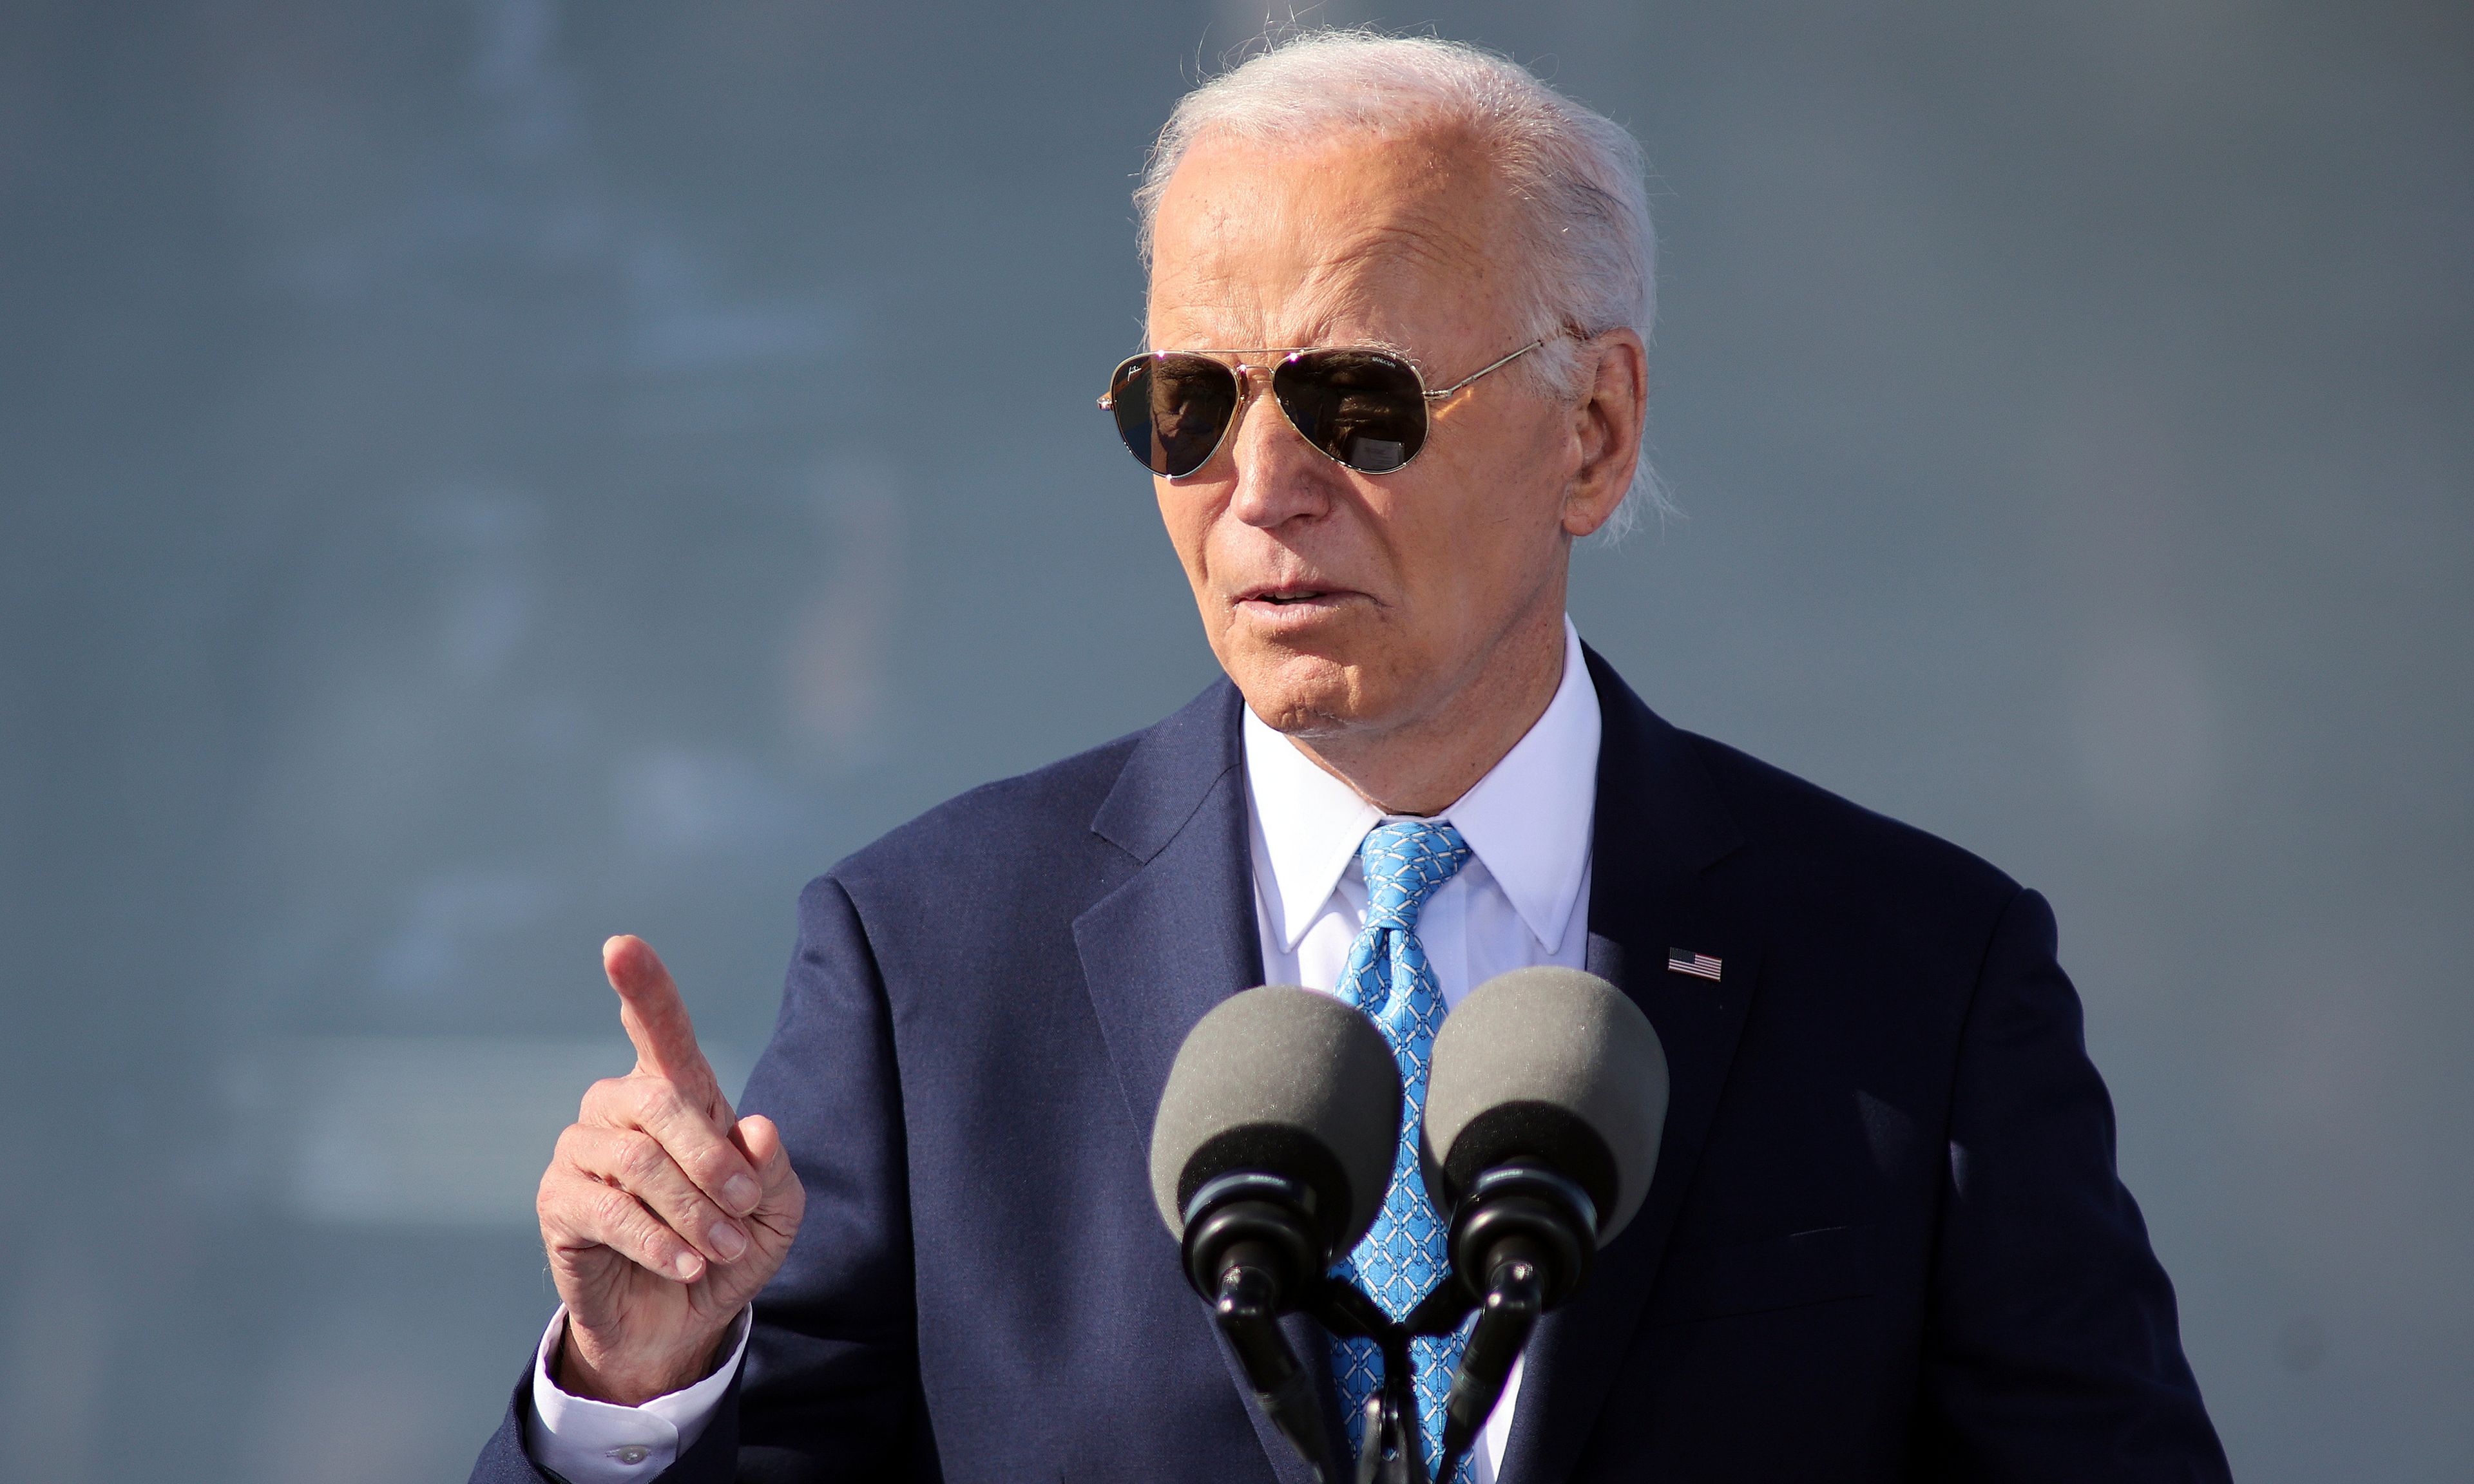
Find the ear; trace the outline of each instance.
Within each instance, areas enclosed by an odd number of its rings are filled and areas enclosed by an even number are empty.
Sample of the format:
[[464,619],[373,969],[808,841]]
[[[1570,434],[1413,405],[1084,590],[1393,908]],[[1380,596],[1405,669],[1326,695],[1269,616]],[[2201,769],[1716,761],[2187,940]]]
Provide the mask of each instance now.
[[1646,351],[1639,334],[1628,327],[1615,327],[1585,342],[1582,353],[1592,369],[1589,383],[1570,413],[1576,467],[1564,495],[1562,523],[1566,534],[1577,539],[1593,533],[1610,519],[1629,491],[1639,460],[1646,410]]

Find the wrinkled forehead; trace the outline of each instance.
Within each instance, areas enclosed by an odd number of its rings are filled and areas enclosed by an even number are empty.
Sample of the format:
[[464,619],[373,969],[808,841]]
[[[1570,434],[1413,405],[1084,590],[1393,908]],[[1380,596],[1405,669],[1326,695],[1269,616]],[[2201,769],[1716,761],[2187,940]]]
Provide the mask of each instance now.
[[1512,218],[1489,160],[1464,133],[1429,130],[1391,133],[1348,130],[1309,141],[1259,141],[1206,135],[1191,148],[1162,194],[1155,220],[1149,319],[1152,344],[1161,348],[1327,344],[1339,339],[1413,346],[1446,323],[1492,323],[1508,308]]

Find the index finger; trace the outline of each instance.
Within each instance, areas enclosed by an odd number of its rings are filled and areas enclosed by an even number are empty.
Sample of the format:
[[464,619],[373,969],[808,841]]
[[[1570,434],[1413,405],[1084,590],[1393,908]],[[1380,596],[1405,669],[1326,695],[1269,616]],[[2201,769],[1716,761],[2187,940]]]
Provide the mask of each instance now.
[[692,1024],[671,975],[649,945],[631,934],[607,939],[603,946],[604,970],[622,1002],[621,1021],[639,1056],[638,1068],[671,1083],[691,1101],[727,1127],[732,1115],[715,1076],[695,1039]]

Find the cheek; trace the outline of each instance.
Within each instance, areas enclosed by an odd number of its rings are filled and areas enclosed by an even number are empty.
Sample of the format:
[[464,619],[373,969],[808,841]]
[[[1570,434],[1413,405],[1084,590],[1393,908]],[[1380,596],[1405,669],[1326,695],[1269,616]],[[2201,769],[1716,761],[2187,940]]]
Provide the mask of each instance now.
[[1227,501],[1211,491],[1180,487],[1173,489],[1160,480],[1157,498],[1164,528],[1188,583],[1206,639],[1218,653],[1234,618],[1226,606],[1213,597],[1213,573],[1235,565],[1226,549],[1231,522],[1221,517]]
[[1473,596],[1498,587],[1552,552],[1560,527],[1560,499],[1536,461],[1514,458],[1476,460],[1437,472],[1449,475],[1403,511],[1402,544],[1421,570],[1430,588]]
[[1525,400],[1519,417],[1506,418],[1473,462],[1465,488],[1485,492],[1471,515],[1471,529],[1482,532],[1496,565],[1533,562],[1560,548],[1564,498],[1574,472],[1564,419],[1553,406]]
[[1200,583],[1206,568],[1206,546],[1212,522],[1193,496],[1194,491],[1171,487],[1166,480],[1155,480],[1155,501],[1165,530],[1179,562],[1193,581]]

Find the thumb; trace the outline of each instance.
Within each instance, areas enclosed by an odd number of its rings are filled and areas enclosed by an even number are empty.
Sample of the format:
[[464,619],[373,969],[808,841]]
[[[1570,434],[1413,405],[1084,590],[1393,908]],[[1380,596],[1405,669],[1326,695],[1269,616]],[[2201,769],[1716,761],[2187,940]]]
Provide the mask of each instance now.
[[763,1114],[751,1114],[739,1119],[730,1137],[756,1169],[764,1190],[751,1217],[761,1221],[787,1215],[794,1222],[804,1204],[804,1190],[775,1124]]

